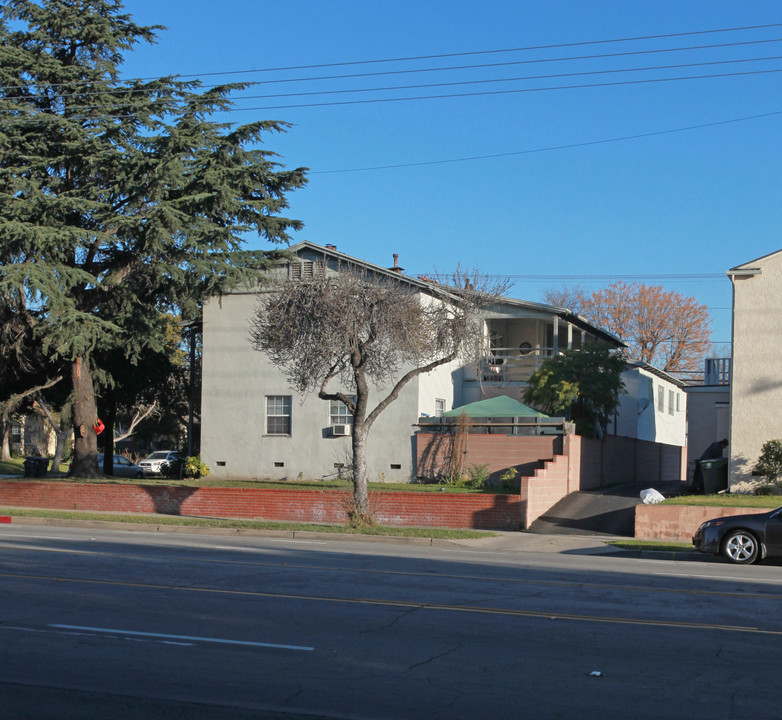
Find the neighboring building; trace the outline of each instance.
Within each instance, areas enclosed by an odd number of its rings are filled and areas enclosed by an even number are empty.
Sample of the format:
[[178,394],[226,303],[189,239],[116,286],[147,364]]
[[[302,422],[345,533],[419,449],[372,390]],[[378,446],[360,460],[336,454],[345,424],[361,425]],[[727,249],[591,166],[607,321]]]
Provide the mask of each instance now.
[[[290,388],[284,374],[261,353],[253,350],[248,339],[250,323],[258,302],[255,291],[231,293],[205,302],[203,320],[203,383],[201,455],[215,478],[325,478],[337,476],[350,461],[350,416],[340,403],[321,400],[316,394],[300,395]],[[439,416],[451,408],[504,394],[520,401],[529,378],[545,359],[567,348],[581,348],[589,339],[621,348],[621,341],[567,309],[507,298],[486,308],[482,314],[484,331],[477,359],[467,363],[454,363],[413,379],[377,420],[369,436],[367,451],[370,480],[406,481],[415,478],[413,441],[420,416]],[[432,283],[402,275],[394,258],[394,268],[383,268],[340,253],[334,247],[302,242],[290,248],[298,259],[280,266],[280,274],[294,280],[353,266],[381,276],[398,278],[423,295],[431,292]],[[665,382],[666,422],[668,418],[669,388],[681,396],[674,380],[656,375],[658,386]],[[658,441],[679,443],[679,434],[667,435],[661,431],[666,426],[657,420],[653,434]],[[372,388],[371,407],[387,393],[387,388]],[[677,424],[683,416],[682,397],[673,417]],[[638,367],[638,377],[651,371]]]
[[686,387],[688,420],[688,453],[687,457],[689,472],[693,472],[695,463],[705,450],[714,442],[730,436],[730,399],[731,363],[729,358],[707,358],[705,362],[704,384],[700,385],[690,385]]
[[687,397],[684,391],[685,383],[663,371],[642,361],[630,361],[622,377],[625,385],[625,393],[620,396],[620,401],[614,421],[608,428],[608,433],[622,436],[682,447],[687,446]]
[[19,456],[42,455],[53,455],[56,444],[56,436],[51,427],[41,415],[29,413],[20,416],[11,423],[10,446],[11,452]]
[[732,491],[750,491],[757,483],[751,472],[760,456],[762,445],[768,440],[782,438],[782,354],[777,343],[782,336],[782,314],[779,309],[782,295],[782,250],[729,269],[727,273],[733,285],[732,347],[731,380],[730,388],[729,486]]

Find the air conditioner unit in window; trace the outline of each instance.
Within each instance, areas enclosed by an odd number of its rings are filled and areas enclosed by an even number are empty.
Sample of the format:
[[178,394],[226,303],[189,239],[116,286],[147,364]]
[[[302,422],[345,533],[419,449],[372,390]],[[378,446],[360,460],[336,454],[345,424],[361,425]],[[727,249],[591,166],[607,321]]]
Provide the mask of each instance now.
[[336,424],[331,427],[333,437],[334,436],[351,436],[351,424]]

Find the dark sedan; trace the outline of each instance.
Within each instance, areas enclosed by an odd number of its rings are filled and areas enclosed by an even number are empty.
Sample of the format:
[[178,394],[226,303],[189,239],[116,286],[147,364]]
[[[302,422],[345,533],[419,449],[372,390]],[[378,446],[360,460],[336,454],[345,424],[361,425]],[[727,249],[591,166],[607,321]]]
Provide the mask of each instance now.
[[782,507],[768,512],[728,516],[707,521],[700,526],[693,537],[693,544],[697,551],[722,555],[729,561],[740,564],[750,564],[759,559],[782,556]]

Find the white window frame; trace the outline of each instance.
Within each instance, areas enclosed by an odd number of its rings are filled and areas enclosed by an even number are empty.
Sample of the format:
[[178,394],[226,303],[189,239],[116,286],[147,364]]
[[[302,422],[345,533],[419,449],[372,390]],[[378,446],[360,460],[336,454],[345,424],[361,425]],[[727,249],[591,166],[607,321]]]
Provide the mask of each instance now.
[[442,398],[435,398],[435,417],[442,417],[444,412],[446,411],[447,404],[446,403],[446,399]]
[[[290,436],[292,432],[292,396],[288,395],[266,395],[266,412],[265,425],[266,435],[277,436]],[[281,431],[277,428],[272,429],[270,421],[277,422],[281,419],[284,419],[286,426],[285,431]]]
[[665,408],[665,389],[663,385],[658,385],[658,391],[657,408],[658,412],[664,412]]
[[[329,425],[332,426],[342,424],[349,425],[353,425],[353,415],[345,404],[338,400],[329,400]],[[354,403],[356,399],[355,396],[350,396]]]
[[675,394],[673,390],[669,388],[668,395],[668,412],[670,415],[674,415],[674,402]]

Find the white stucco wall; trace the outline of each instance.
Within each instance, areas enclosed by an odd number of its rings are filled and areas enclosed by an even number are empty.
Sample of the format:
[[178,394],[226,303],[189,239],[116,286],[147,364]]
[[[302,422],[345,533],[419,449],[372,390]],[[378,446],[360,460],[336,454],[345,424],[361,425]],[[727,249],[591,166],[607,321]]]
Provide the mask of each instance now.
[[732,491],[750,490],[755,485],[751,473],[766,440],[782,438],[782,354],[779,347],[782,336],[782,314],[780,308],[782,293],[782,252],[778,252],[734,269],[738,271],[756,268],[761,272],[748,276],[737,274],[733,276],[733,345],[730,407],[731,411],[729,480]]
[[[208,301],[204,308],[204,330],[201,455],[215,477],[242,479],[263,478],[323,478],[333,476],[337,471],[335,464],[349,462],[350,437],[331,437],[329,421],[329,403],[312,394],[302,397],[290,388],[282,372],[270,363],[264,354],[253,350],[248,340],[250,320],[257,303],[253,294],[235,294]],[[371,430],[368,446],[370,480],[378,479],[406,481],[414,476],[412,438],[419,415],[419,399],[440,396],[429,392],[421,394],[417,377],[403,389],[399,396],[382,414]],[[265,436],[266,395],[292,395],[291,436]],[[371,408],[384,391],[371,386]],[[450,383],[450,372],[444,371],[438,382],[444,387]]]
[[[626,392],[620,396],[620,402],[617,409],[615,426],[609,428],[609,432],[622,436],[683,447],[687,444],[687,402],[685,394],[679,386],[643,368],[632,368],[625,371],[622,376]],[[658,406],[658,388],[662,388],[664,401],[662,409]]]

